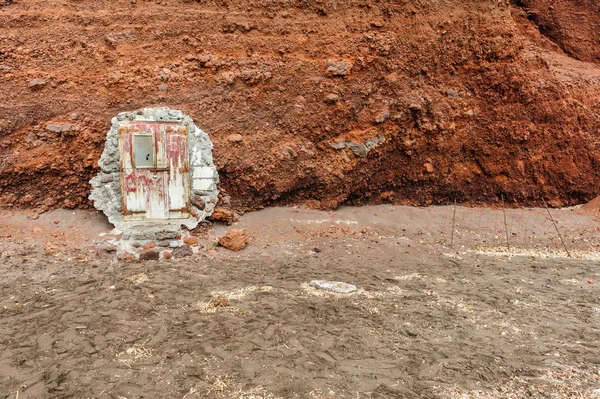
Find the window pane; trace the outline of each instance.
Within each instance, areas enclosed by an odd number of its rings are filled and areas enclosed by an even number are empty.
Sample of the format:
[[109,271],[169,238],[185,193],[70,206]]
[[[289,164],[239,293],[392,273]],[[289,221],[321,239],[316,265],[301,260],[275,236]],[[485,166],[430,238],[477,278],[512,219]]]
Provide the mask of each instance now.
[[135,162],[135,168],[150,168],[154,167],[153,137],[152,135],[133,135],[133,146]]

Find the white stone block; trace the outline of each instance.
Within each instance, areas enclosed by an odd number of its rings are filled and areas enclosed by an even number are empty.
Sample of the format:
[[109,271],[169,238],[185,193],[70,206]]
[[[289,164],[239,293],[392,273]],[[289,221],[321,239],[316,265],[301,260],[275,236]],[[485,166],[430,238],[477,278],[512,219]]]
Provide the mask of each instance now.
[[192,171],[192,177],[195,179],[213,179],[215,168],[211,167],[207,167],[205,166],[203,167],[194,167]]
[[214,189],[214,180],[210,179],[193,179],[192,184],[192,189],[195,190],[209,191]]

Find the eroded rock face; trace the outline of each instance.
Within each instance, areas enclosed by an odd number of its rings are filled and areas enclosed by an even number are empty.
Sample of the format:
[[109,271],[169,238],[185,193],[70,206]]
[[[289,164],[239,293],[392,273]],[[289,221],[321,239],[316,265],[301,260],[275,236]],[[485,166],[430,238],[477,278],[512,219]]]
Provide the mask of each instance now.
[[600,63],[600,48],[599,44],[600,20],[600,3],[596,0],[568,0],[564,1],[546,0],[511,0],[524,10],[527,18],[537,26],[541,34],[548,38],[570,56],[579,60]]
[[[273,205],[302,204],[322,208],[387,201],[422,205],[452,201],[493,204],[502,194],[509,203],[542,205],[540,197],[565,205],[585,202],[600,193],[600,137],[600,65],[597,38],[600,10],[595,0],[565,0],[461,1],[408,2],[364,0],[283,1],[246,0],[149,2],[77,2],[57,0],[50,2],[19,1],[0,9],[0,46],[2,50],[0,80],[0,205],[47,208],[90,206],[88,180],[98,173],[97,161],[103,149],[111,117],[138,104],[169,104],[193,117],[210,136],[224,192],[231,196],[231,209],[242,211]],[[39,38],[60,30],[73,42],[50,46]],[[132,11],[148,29],[132,29]],[[47,84],[38,90],[29,87],[31,79],[41,79]],[[68,129],[46,128],[48,123],[73,125]],[[89,23],[94,25],[94,35],[87,34]],[[110,14],[110,25],[102,18]]]
[[120,172],[120,159],[118,135],[118,127],[120,122],[130,121],[147,122],[173,122],[185,124],[188,129],[188,137],[191,197],[190,199],[192,216],[188,219],[178,222],[190,229],[196,227],[199,222],[212,215],[217,200],[218,192],[217,185],[219,180],[212,156],[212,144],[207,134],[198,128],[190,118],[177,110],[162,107],[160,108],[147,108],[132,112],[121,113],[112,120],[112,125],[107,135],[105,147],[98,164],[100,168],[100,173],[90,180],[92,191],[89,198],[97,209],[105,213],[111,223],[120,228],[124,226],[122,207],[122,198]]

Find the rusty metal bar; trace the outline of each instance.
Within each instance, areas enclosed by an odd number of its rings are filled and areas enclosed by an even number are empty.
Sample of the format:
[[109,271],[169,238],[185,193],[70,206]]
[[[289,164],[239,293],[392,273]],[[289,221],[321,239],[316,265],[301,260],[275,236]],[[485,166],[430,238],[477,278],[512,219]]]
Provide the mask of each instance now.
[[507,226],[506,214],[505,209],[504,197],[502,193],[501,197],[502,199],[502,207],[503,213],[504,223],[506,238],[506,244],[508,250],[510,248],[509,243],[509,236]]
[[570,259],[572,257],[570,253],[567,248],[565,243],[555,221],[550,212],[549,208],[546,203],[545,199],[542,197],[543,202],[550,218],[555,228],[561,242],[567,254]]
[[452,249],[453,245],[454,231],[456,212],[456,198],[454,199],[453,216],[452,222],[451,237],[451,241],[450,246]]

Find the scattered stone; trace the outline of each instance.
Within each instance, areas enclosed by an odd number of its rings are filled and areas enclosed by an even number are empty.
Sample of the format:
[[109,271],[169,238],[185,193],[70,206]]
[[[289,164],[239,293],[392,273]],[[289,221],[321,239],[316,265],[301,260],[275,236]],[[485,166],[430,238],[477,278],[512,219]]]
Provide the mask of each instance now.
[[212,53],[208,53],[208,52],[198,56],[198,61],[201,66],[203,66],[213,59],[214,57]]
[[588,284],[594,284],[594,280],[590,279],[588,280]]
[[143,249],[146,249],[144,250],[155,248],[157,244],[155,243],[157,242],[148,242],[150,243],[146,243],[143,247]]
[[169,79],[171,72],[169,69],[165,68],[164,68],[159,72],[159,75],[165,82]]
[[157,241],[157,246],[162,247],[169,247],[171,241],[169,240],[162,240],[158,242]]
[[322,251],[318,248],[316,247],[311,250],[315,253],[319,253]]
[[356,286],[354,285],[342,282],[336,282],[324,280],[312,280],[309,284],[313,287],[323,290],[336,293],[347,294],[356,291]]
[[47,123],[45,127],[46,129],[47,130],[56,133],[61,133],[70,131],[73,127],[73,125],[72,124],[64,123]]
[[448,89],[447,92],[448,96],[452,97],[453,98],[458,98],[460,97],[459,93],[455,90],[451,89]]
[[389,111],[388,110],[384,110],[376,116],[374,120],[375,120],[376,123],[382,123],[389,119],[390,115]]
[[32,212],[28,212],[27,218],[30,220],[37,220],[39,218],[39,214],[36,212],[30,211]]
[[149,250],[140,254],[140,260],[144,261],[153,260],[158,260],[160,257],[160,252],[153,250]]
[[198,238],[193,236],[188,236],[184,238],[183,243],[189,245],[196,245],[198,242]]
[[32,90],[39,90],[46,86],[46,84],[47,84],[45,80],[38,78],[34,78],[36,79],[32,79],[29,83],[29,88]]
[[474,107],[476,108],[467,111],[466,114],[466,115],[471,116],[477,115],[482,112],[480,110],[478,107]]
[[328,73],[329,73],[335,76],[347,76],[350,72],[352,67],[352,63],[348,61],[344,60],[327,60],[328,68]]
[[59,224],[60,222],[61,221],[57,219],[52,222],[55,224]]
[[162,252],[163,256],[163,259],[168,260],[169,260],[173,257],[172,256],[171,252],[165,251]]
[[382,19],[375,19],[370,21],[370,25],[375,28],[381,28],[385,26],[385,21]]
[[172,255],[175,259],[179,259],[185,257],[193,255],[193,251],[192,250],[189,246],[185,245],[180,247],[173,250]]
[[423,164],[423,167],[427,173],[433,173],[435,169],[432,163],[431,162],[427,162]]
[[325,103],[332,105],[338,103],[339,99],[339,95],[333,93],[329,93],[331,94],[326,95],[324,99]]
[[239,229],[230,229],[227,233],[219,238],[218,243],[222,246],[232,251],[239,251],[245,248],[248,244],[248,238],[247,233],[245,229],[237,230]]
[[38,140],[38,136],[34,133],[32,132],[28,133],[28,134],[26,139],[27,143],[32,143]]
[[179,241],[175,240],[173,240],[169,242],[169,247],[172,248],[176,248],[180,247],[180,245]]
[[11,67],[10,67],[6,65],[0,65],[0,71],[5,72],[9,72],[11,71]]
[[242,142],[243,140],[243,136],[239,134],[235,133],[237,134],[232,134],[228,136],[227,137],[226,139],[230,142],[235,143]]
[[168,86],[165,84],[163,84],[159,86],[159,90],[165,92],[168,90]]

